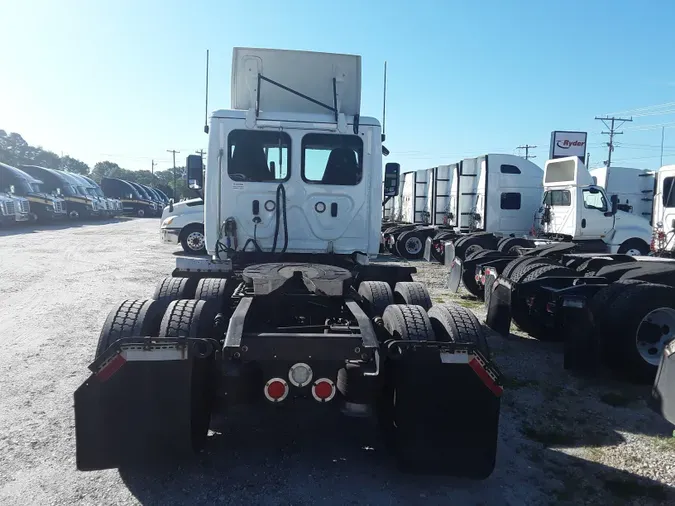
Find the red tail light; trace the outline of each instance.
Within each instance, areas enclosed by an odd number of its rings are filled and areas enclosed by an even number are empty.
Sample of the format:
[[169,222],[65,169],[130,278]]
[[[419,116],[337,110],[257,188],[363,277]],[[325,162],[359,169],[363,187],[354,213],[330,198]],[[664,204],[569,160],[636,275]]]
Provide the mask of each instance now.
[[287,382],[281,378],[272,378],[265,384],[264,391],[266,397],[269,401],[277,403],[283,401],[287,397],[289,390]]
[[334,395],[335,397],[336,390],[334,382],[327,378],[321,378],[315,381],[312,387],[312,393],[315,399],[320,402],[327,402],[333,399]]

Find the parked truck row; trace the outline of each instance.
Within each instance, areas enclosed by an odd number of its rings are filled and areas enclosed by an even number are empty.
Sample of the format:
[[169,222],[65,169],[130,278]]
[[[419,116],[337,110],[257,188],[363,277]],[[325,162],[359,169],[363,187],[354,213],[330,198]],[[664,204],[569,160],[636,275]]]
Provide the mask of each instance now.
[[0,162],[0,224],[6,225],[12,223],[35,221],[50,222],[67,218],[74,219],[84,219],[113,217],[129,214],[140,216],[159,216],[162,210],[169,202],[168,197],[160,190],[136,183],[104,177],[101,186],[87,176],[34,165],[22,165],[17,168]]

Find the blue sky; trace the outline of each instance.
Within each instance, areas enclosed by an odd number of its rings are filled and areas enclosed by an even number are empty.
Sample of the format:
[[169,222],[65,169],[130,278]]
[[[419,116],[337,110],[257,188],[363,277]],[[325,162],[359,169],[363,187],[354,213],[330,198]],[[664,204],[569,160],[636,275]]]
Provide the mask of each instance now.
[[[0,58],[0,128],[21,133],[29,142],[91,163],[108,158],[129,169],[149,169],[153,157],[162,169],[171,166],[167,149],[180,149],[179,159],[207,145],[207,136],[202,133],[205,49],[211,52],[210,110],[229,107],[232,46],[253,46],[351,53],[363,55],[362,114],[381,117],[383,61],[389,61],[387,127],[390,161],[400,161],[404,170],[425,168],[489,152],[513,153],[516,146],[526,143],[537,145],[535,162],[544,165],[551,130],[588,130],[592,166],[606,159],[602,124],[593,117],[675,101],[675,40],[672,35],[675,5],[672,0],[631,1],[570,0],[566,2],[502,0],[464,1],[262,0],[239,1],[71,0],[1,0],[3,48]],[[661,128],[645,128],[667,123],[665,163],[675,163],[675,106],[672,114],[643,116],[626,126],[614,155],[615,165],[658,168]]]

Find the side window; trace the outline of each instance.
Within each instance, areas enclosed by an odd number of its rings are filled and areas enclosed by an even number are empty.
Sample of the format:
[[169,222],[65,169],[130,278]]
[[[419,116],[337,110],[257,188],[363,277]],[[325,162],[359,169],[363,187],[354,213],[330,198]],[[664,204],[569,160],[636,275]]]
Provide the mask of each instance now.
[[666,177],[663,181],[662,203],[665,208],[670,208],[675,207],[675,184],[674,186],[675,177]]
[[312,183],[319,183],[327,185],[358,185],[362,179],[363,165],[363,144],[361,138],[355,135],[313,134],[306,134],[302,140],[302,177],[305,182]]
[[501,209],[508,210],[517,210],[521,208],[521,193],[513,192],[501,193],[501,201],[500,205]]
[[521,174],[521,173],[520,169],[516,166],[507,164],[503,164],[500,168],[501,173],[506,174]]
[[607,212],[608,209],[607,202],[604,196],[600,191],[592,191],[584,188],[583,193],[584,208],[588,209],[592,209],[597,210],[603,212]]
[[544,195],[543,204],[550,206],[571,206],[571,196],[569,191],[565,190],[548,190]]
[[235,181],[252,182],[271,182],[288,180],[290,173],[290,154],[291,139],[287,133],[279,131],[232,130],[228,136],[228,152],[227,171],[230,178]]

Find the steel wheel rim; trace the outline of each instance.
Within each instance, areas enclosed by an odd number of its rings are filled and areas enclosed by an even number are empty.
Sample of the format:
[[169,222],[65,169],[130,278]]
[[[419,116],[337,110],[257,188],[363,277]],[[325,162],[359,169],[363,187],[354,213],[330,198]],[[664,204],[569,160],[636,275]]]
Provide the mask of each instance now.
[[421,240],[417,237],[412,237],[405,240],[405,249],[408,254],[414,255],[419,253],[422,249],[422,244]]
[[635,248],[632,248],[627,250],[626,255],[631,256],[638,256],[642,255],[642,252],[639,250]]
[[204,246],[204,235],[200,232],[192,232],[187,236],[186,241],[190,249],[194,251],[200,251]]
[[655,309],[646,315],[641,321],[638,327],[635,340],[636,348],[641,358],[646,362],[654,366],[658,366],[665,347],[669,343],[675,338],[675,309],[665,307]]

